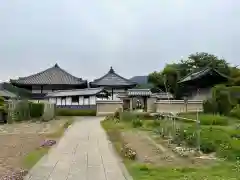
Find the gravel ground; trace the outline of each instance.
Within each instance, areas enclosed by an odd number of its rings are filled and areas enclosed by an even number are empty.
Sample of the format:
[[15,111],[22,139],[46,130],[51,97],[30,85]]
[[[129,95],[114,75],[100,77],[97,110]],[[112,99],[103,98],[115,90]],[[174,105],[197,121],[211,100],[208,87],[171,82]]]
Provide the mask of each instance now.
[[24,156],[34,150],[41,145],[41,144],[45,139],[45,134],[54,132],[64,124],[64,119],[59,120],[55,120],[48,122],[41,123],[39,122],[26,122],[14,124],[10,124],[0,125],[0,145],[1,149],[0,158],[0,177],[1,177],[14,171],[17,171],[22,168],[22,161]]

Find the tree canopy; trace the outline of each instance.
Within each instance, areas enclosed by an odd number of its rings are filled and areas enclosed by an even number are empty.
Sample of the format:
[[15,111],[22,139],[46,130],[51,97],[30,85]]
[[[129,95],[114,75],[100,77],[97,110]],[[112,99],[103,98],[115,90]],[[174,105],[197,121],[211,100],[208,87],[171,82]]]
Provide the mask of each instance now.
[[225,75],[230,77],[231,81],[229,84],[234,85],[240,85],[240,70],[236,67],[231,67],[227,61],[212,54],[207,53],[203,52],[200,53],[196,52],[198,53],[190,54],[187,59],[183,59],[179,61],[179,63],[168,64],[161,70],[157,72],[156,71],[149,74],[149,79],[148,77],[149,82],[153,84],[156,87],[161,88],[170,92],[176,97],[174,98],[180,98],[181,94],[181,88],[179,87],[177,82],[182,78],[190,73],[198,71],[204,68],[209,67],[216,69],[219,72]]

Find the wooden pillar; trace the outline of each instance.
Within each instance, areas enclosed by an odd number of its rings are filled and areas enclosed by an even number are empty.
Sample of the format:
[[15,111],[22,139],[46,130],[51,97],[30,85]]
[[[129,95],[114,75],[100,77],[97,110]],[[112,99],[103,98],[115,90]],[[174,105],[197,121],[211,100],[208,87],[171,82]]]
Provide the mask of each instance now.
[[113,99],[113,87],[112,89],[112,101]]
[[133,109],[133,98],[130,98],[130,111],[134,110]]
[[147,97],[144,96],[143,98],[144,102],[144,111],[147,112]]

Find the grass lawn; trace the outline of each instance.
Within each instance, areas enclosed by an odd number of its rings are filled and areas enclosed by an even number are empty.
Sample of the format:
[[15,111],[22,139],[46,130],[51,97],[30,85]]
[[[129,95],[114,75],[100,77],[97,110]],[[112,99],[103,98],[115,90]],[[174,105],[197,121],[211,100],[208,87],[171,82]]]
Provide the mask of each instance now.
[[31,169],[43,156],[47,153],[50,148],[37,148],[37,149],[31,152],[25,156],[23,160],[23,164],[26,169]]
[[[31,169],[45,154],[47,154],[50,149],[50,147],[38,147],[38,148],[31,152],[26,155],[23,160],[23,167],[27,169]],[[53,133],[46,134],[46,138],[48,139],[59,140],[62,136],[67,128],[75,121],[70,117],[58,130]]]
[[[152,161],[146,162],[137,160],[130,160],[123,157],[126,166],[129,172],[132,176],[134,180],[236,180],[240,179],[239,175],[240,173],[240,162],[231,162],[225,161],[208,165],[208,163],[204,165],[198,166],[194,164],[191,164],[187,158],[179,158],[175,156],[175,158],[170,158],[170,162],[164,158],[170,155],[170,156],[174,156],[170,149],[166,151],[160,153],[156,153],[154,148],[154,151],[146,154],[150,156],[153,155]],[[133,134],[147,130],[148,132],[152,129],[149,123],[146,127],[145,121],[143,127],[136,128],[132,128],[131,123],[127,122],[123,122],[117,123],[110,119],[101,122],[103,127],[106,131],[110,140],[112,141],[117,151],[121,154],[121,149],[126,141],[133,144],[138,155],[144,153],[150,149],[150,143],[141,139],[139,135],[134,136],[133,141],[131,142],[129,136],[124,136],[121,134],[125,134],[130,131],[135,132],[131,134]],[[136,145],[135,145],[138,140],[136,137],[142,140]],[[159,159],[159,164],[154,161],[155,159]],[[143,147],[144,143],[146,147]],[[160,158],[157,156],[161,156]]]

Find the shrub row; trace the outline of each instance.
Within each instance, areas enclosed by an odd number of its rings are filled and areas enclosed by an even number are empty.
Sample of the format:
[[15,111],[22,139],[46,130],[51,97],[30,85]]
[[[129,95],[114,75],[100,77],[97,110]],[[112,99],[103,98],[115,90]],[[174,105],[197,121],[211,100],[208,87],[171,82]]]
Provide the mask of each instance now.
[[41,118],[44,112],[44,104],[42,103],[35,103],[22,100],[24,101],[21,101],[17,104],[14,112],[15,114],[15,120],[18,121],[28,120],[32,118]]
[[57,108],[56,111],[56,115],[59,116],[96,116],[96,110],[84,110],[78,109],[62,108]]

